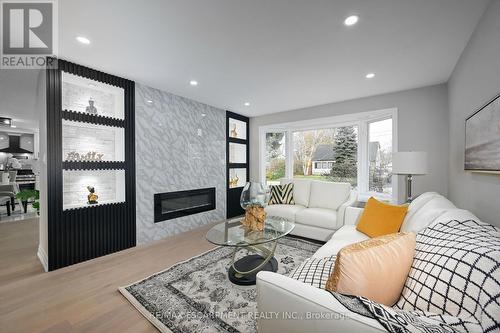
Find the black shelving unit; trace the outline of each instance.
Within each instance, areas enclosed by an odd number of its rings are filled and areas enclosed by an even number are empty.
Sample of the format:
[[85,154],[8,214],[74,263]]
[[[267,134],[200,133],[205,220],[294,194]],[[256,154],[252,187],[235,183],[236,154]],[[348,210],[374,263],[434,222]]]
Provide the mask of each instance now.
[[[227,218],[243,215],[244,211],[240,205],[240,197],[245,183],[249,181],[249,118],[229,111],[226,111],[226,164],[227,168],[226,172],[227,190]],[[230,149],[231,143],[236,144],[244,145],[246,150],[244,154],[245,156],[245,162],[241,163],[235,162],[230,160]],[[237,122],[244,127],[244,138],[236,137],[231,137],[231,123]],[[244,173],[244,180],[240,178],[237,186],[231,186],[231,179],[237,171],[240,175]]]
[[[136,242],[135,193],[135,85],[132,81],[58,59],[56,67],[48,68],[46,73],[47,131],[48,207],[48,262],[49,270],[53,270],[135,246]],[[62,161],[62,136],[63,120],[115,127],[124,128],[124,161]],[[63,170],[87,170],[91,172],[95,170],[123,170],[125,177],[125,201],[66,209],[63,206]],[[62,109],[62,72],[121,88],[124,92],[124,119],[119,119]]]

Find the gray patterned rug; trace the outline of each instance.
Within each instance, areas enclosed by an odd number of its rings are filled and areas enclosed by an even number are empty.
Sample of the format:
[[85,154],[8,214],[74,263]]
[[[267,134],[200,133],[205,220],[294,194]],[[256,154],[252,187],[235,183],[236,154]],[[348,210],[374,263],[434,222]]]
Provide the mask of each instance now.
[[[232,284],[228,279],[227,272],[231,260],[232,248],[224,247],[219,247],[175,265],[167,269],[128,286],[119,288],[120,292],[151,322],[162,332],[256,332],[256,291],[255,286],[240,286]],[[321,246],[304,240],[286,237],[280,240],[275,253],[275,257],[279,264],[278,273],[287,275]],[[240,251],[240,256],[245,255],[244,251]]]

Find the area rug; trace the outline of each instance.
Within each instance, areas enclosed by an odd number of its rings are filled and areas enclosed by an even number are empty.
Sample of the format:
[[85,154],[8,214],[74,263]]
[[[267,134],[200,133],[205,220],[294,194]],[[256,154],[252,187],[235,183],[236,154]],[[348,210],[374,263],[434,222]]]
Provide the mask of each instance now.
[[[200,255],[179,263],[165,270],[125,287],[120,287],[119,291],[154,325],[162,332],[201,332],[206,333],[219,332],[256,332],[256,286],[240,286],[232,284],[228,279],[227,273],[231,260],[232,248],[226,247],[218,247]],[[275,257],[278,262],[278,273],[286,275],[315,252],[321,245],[303,240],[290,237],[285,237],[280,240],[275,253]],[[244,251],[240,251],[239,256],[245,255]]]

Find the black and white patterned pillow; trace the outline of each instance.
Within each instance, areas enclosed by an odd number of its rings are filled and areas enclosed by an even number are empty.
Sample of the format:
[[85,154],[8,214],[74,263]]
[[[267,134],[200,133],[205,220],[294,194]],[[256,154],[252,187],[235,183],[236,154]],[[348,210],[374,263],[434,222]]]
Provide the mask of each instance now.
[[290,184],[282,185],[275,185],[271,186],[271,190],[270,199],[268,204],[270,205],[277,204],[287,204],[291,205],[295,204],[293,196],[293,183],[288,183]]
[[332,257],[318,258],[309,258],[292,272],[289,276],[290,277],[304,283],[309,284],[313,286],[318,288],[325,289],[327,281],[333,270],[335,264],[336,256],[330,256]]
[[461,222],[454,220],[446,223],[439,223],[425,229],[417,235],[415,257],[400,299],[394,307],[406,310],[416,310],[458,317],[465,319],[473,318],[482,324],[484,332],[500,329],[500,234],[499,230],[488,224],[471,220]]
[[395,333],[400,333],[404,332],[415,333],[429,332],[436,333],[482,332],[482,327],[475,319],[471,320],[465,320],[457,317],[442,315],[419,311],[408,311],[391,308],[362,297],[356,296],[342,295],[334,292],[330,292],[334,297],[350,311],[369,318],[376,319],[388,332]]

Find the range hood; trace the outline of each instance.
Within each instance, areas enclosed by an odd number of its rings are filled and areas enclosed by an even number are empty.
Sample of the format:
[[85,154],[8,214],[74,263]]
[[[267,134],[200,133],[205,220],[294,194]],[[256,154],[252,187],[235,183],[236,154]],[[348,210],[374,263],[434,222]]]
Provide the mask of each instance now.
[[7,141],[8,139],[8,145],[7,147],[7,142],[2,142],[1,141],[0,146],[3,147],[0,151],[0,152],[17,154],[22,153],[33,153],[32,151],[25,149],[21,148],[20,145],[20,141],[21,137],[18,135],[4,135],[6,134],[2,135],[0,139]]

